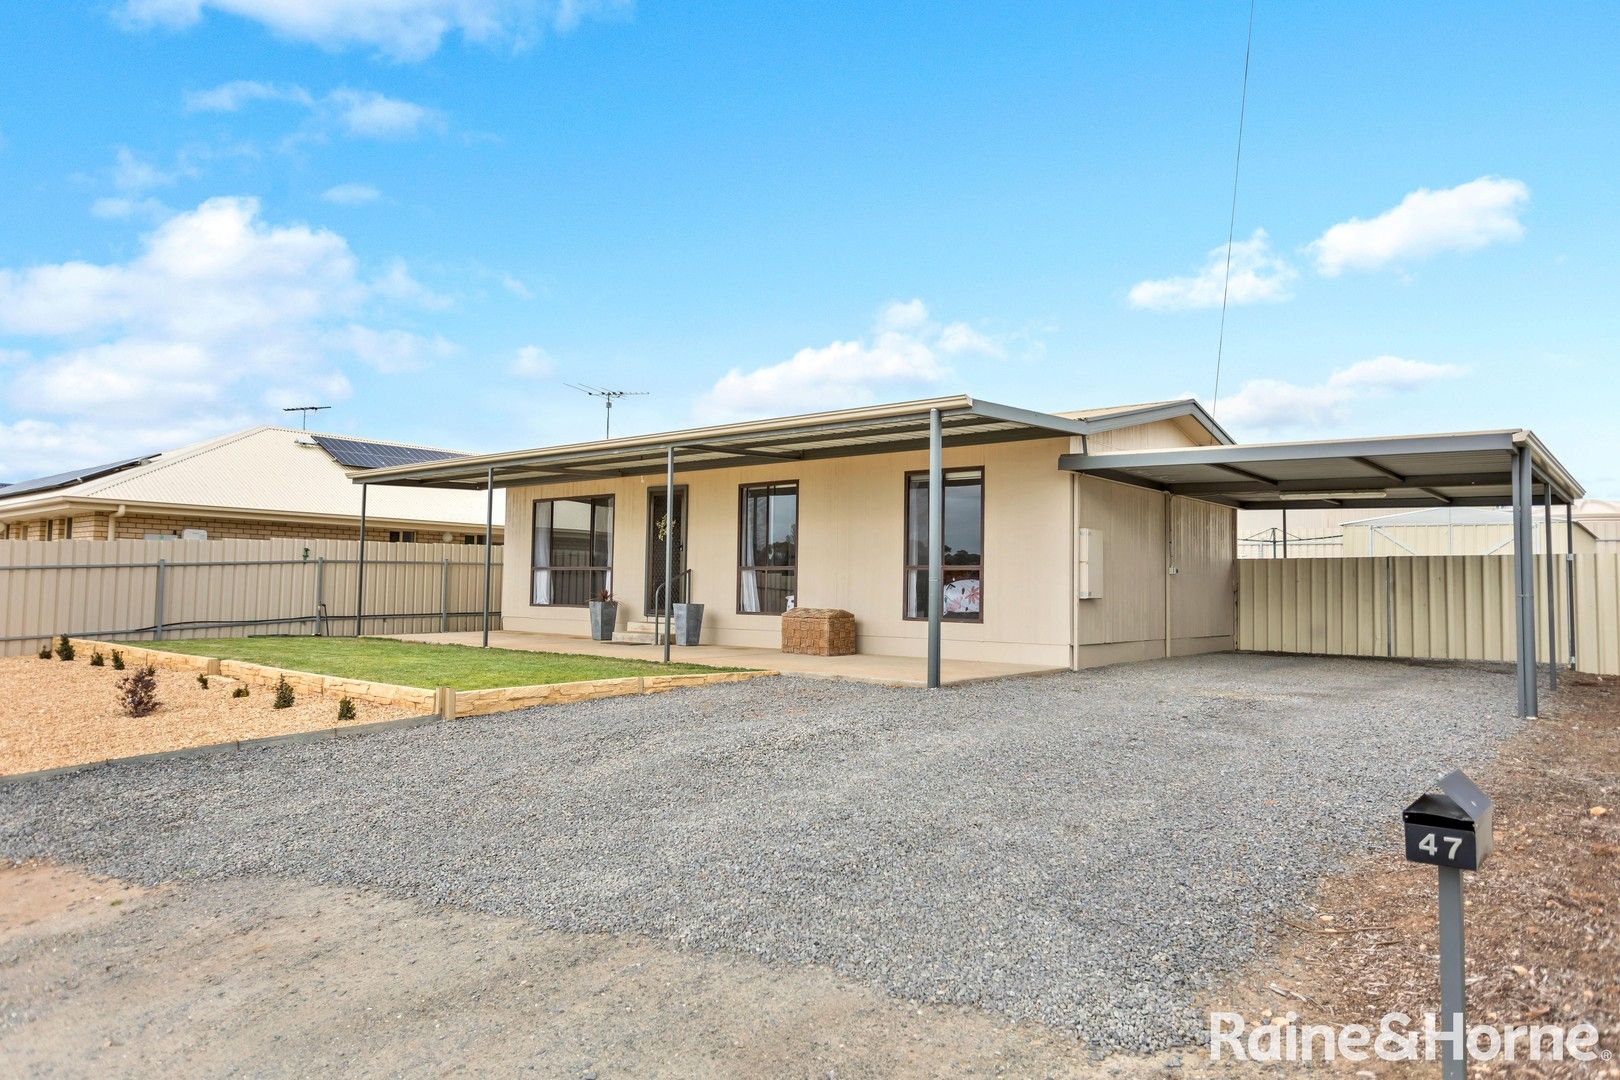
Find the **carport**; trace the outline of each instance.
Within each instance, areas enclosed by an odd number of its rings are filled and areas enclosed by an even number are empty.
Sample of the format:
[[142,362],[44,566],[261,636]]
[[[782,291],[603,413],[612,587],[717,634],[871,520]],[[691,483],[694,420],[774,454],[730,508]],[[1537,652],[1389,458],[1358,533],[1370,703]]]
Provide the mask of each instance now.
[[[1538,501],[1544,506],[1548,552],[1552,552],[1552,506],[1563,505],[1566,539],[1573,535],[1572,505],[1585,491],[1532,432],[1523,428],[1495,431],[1116,452],[1066,454],[1059,461],[1064,470],[1245,509],[1333,508],[1366,509],[1453,506],[1511,506],[1513,514],[1516,657],[1519,715],[1532,718],[1537,714],[1536,621],[1532,511]],[[1549,683],[1556,689],[1559,646],[1564,644],[1573,666],[1576,626],[1574,607],[1567,611],[1561,640],[1554,562],[1547,557]],[[1567,593],[1573,598],[1573,555],[1564,556]]]

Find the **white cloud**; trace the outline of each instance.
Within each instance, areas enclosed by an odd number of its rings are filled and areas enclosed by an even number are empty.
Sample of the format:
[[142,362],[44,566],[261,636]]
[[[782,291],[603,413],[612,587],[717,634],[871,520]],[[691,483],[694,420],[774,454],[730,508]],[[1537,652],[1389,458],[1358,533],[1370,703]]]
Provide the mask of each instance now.
[[172,212],[162,201],[150,197],[140,198],[125,196],[110,196],[96,199],[91,205],[90,212],[95,217],[113,220],[123,220],[133,218],[142,218],[155,221],[168,217]]
[[137,192],[171,184],[182,175],[189,175],[191,170],[183,165],[171,170],[164,170],[140,157],[127,147],[121,147],[117,150],[112,171],[112,181],[120,191]]
[[266,101],[286,102],[301,106],[313,115],[317,124],[335,126],[350,136],[377,139],[402,139],[415,137],[428,131],[444,131],[446,119],[439,110],[370,90],[340,87],[320,97],[300,86],[237,80],[208,90],[188,92],[185,100],[188,111],[235,112],[252,103]]
[[307,90],[295,85],[281,85],[248,80],[236,80],[208,90],[186,92],[184,105],[189,112],[235,112],[247,104],[260,101],[286,102],[311,107],[315,102]]
[[949,355],[1003,356],[1004,347],[959,322],[941,326],[931,320],[926,305],[917,299],[889,304],[878,313],[870,333],[861,339],[833,342],[825,346],[801,349],[787,360],[746,371],[736,367],[720,378],[698,403],[697,411],[703,418],[715,420],[751,415],[800,413],[862,404],[880,397],[932,390],[956,374],[944,360]]
[[334,110],[339,123],[349,134],[365,138],[396,139],[413,137],[428,129],[442,129],[443,119],[437,111],[420,105],[374,92],[340,88],[327,95],[326,102]]
[[555,369],[555,363],[552,357],[543,349],[537,346],[530,345],[520,348],[508,369],[511,374],[527,378],[542,378],[551,376]]
[[512,274],[503,272],[498,274],[498,279],[503,288],[513,295],[525,300],[532,299],[534,294],[527,284]]
[[1297,273],[1283,258],[1272,254],[1265,229],[1257,229],[1248,240],[1234,242],[1231,253],[1230,286],[1226,289],[1227,251],[1224,245],[1211,250],[1202,269],[1195,275],[1141,281],[1130,289],[1128,299],[1132,307],[1156,310],[1181,310],[1220,307],[1224,290],[1230,305],[1287,300],[1291,295],[1289,288]]
[[344,238],[325,229],[266,223],[252,198],[214,198],[164,221],[143,238],[139,252],[127,262],[102,264],[76,261],[0,270],[0,335],[28,341],[29,354],[6,366],[0,392],[16,419],[0,442],[0,475],[21,476],[51,471],[63,461],[52,448],[74,448],[74,461],[102,460],[228,430],[264,404],[316,395],[324,401],[340,400],[350,392],[343,365],[358,360],[385,372],[431,361],[454,351],[450,343],[371,323],[392,318],[400,301],[419,305],[425,292],[399,263],[377,278],[366,277]]
[[335,185],[322,193],[321,198],[326,202],[346,206],[360,206],[376,201],[380,196],[378,189],[368,184],[351,182]]
[[1468,251],[1523,237],[1524,228],[1519,219],[1530,199],[1529,189],[1522,181],[1486,176],[1449,189],[1412,191],[1395,207],[1369,220],[1355,218],[1332,226],[1310,245],[1319,273],[1334,277],[1346,269],[1367,270],[1449,251]]
[[1274,379],[1247,380],[1237,393],[1219,400],[1217,416],[1224,425],[1264,430],[1317,427],[1341,422],[1355,405],[1392,394],[1413,391],[1440,380],[1458,377],[1466,370],[1456,365],[1421,362],[1388,355],[1361,361],[1332,373],[1325,382],[1314,385],[1302,385]]
[[196,24],[208,9],[258,22],[280,36],[333,49],[367,47],[400,61],[421,60],[436,51],[445,35],[458,31],[466,40],[484,42],[507,41],[519,47],[544,32],[567,33],[588,16],[622,13],[631,7],[630,0],[124,0],[119,11],[124,22],[135,27],[158,26],[179,29]]

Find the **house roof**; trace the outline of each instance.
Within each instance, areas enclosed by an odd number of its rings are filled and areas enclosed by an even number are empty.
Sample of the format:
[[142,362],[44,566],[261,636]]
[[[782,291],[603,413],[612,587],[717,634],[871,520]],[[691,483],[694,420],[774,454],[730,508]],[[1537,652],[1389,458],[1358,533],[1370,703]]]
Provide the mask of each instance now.
[[1511,464],[1519,450],[1529,454],[1534,469],[1536,498],[1550,485],[1556,502],[1574,502],[1585,492],[1533,433],[1522,428],[1490,431],[1217,446],[1064,455],[1059,462],[1064,469],[1246,509],[1307,508],[1369,508],[1442,505],[1496,507],[1512,502]]
[[[358,518],[360,501],[347,470],[316,442],[321,433],[263,425],[177,449],[94,469],[60,474],[0,490],[0,518],[18,520],[63,503],[182,508],[224,515],[259,514],[313,519]],[[485,518],[485,499],[461,491],[374,491],[368,503],[368,515],[381,522],[482,529]],[[448,451],[399,443],[378,443],[382,446],[442,455]]]
[[680,472],[784,460],[811,460],[913,450],[927,447],[931,414],[939,412],[946,446],[1060,436],[1080,437],[1164,419],[1187,417],[1201,426],[1215,442],[1228,443],[1231,439],[1195,400],[1159,402],[1061,414],[1032,411],[961,395],[944,397],[461,458],[451,461],[377,469],[353,475],[356,484],[483,488],[492,474],[497,487],[563,480],[662,473],[673,450]]

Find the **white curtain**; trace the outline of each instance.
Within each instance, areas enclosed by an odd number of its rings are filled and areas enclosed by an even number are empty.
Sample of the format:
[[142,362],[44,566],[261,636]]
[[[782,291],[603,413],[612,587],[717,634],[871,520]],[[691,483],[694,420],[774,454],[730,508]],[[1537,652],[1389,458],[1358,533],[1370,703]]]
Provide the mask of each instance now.
[[741,607],[744,612],[756,613],[760,611],[758,571],[750,569],[743,569],[741,580]]
[[532,605],[542,605],[551,603],[551,582],[549,569],[534,569],[534,576]]

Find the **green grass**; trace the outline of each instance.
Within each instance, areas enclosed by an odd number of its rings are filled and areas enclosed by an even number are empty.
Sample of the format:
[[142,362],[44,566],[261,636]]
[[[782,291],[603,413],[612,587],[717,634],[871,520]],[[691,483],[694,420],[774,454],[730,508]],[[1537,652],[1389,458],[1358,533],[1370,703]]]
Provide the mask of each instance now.
[[131,643],[141,647],[248,662],[299,671],[422,688],[449,686],[459,691],[650,675],[704,673],[745,669],[605,657],[400,641],[378,638],[256,637]]

